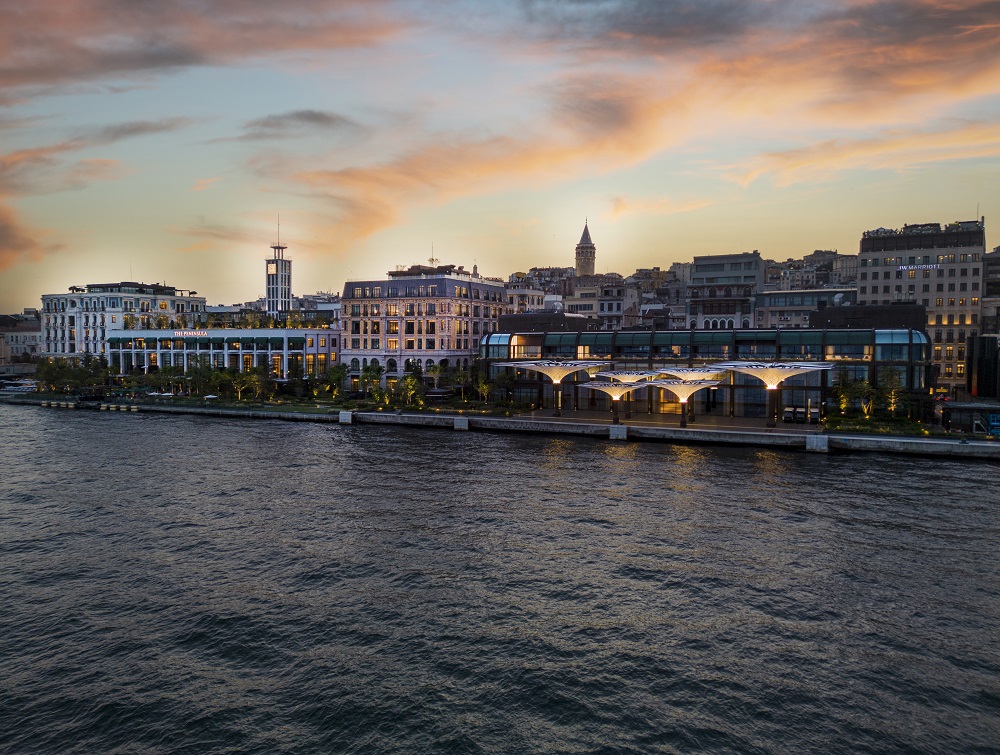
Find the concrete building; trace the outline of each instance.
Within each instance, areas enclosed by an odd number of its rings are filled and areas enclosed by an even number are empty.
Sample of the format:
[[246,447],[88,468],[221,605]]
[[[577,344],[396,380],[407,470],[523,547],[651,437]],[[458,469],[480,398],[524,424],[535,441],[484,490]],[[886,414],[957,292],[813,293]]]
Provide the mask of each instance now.
[[756,315],[756,328],[810,328],[810,315],[826,308],[853,304],[856,297],[856,289],[852,287],[836,289],[831,288],[804,290],[786,290],[761,292],[757,294],[755,303]]
[[122,329],[183,328],[199,326],[205,316],[205,298],[196,295],[196,291],[185,291],[168,285],[128,282],[71,286],[67,294],[46,294],[42,296],[41,328],[43,357],[79,359],[88,354],[99,357],[106,354],[106,341],[110,335]]
[[754,311],[756,293],[764,288],[765,264],[758,251],[749,253],[700,256],[694,257],[690,283],[687,287],[687,316],[689,327],[693,329],[717,329],[752,328],[756,322]]
[[965,390],[965,369],[967,340],[979,334],[982,311],[983,257],[985,253],[985,221],[954,222],[943,227],[937,223],[907,225],[898,230],[881,228],[863,233],[860,244],[858,293],[858,303],[887,305],[896,302],[910,302],[923,305],[927,311],[927,330],[933,341],[933,363],[938,371],[938,388],[956,397]]
[[507,303],[511,306],[512,311],[517,313],[538,312],[544,310],[546,294],[541,288],[537,288],[525,277],[516,277],[516,273],[505,286]]
[[272,318],[278,318],[292,309],[291,260],[285,258],[284,253],[287,247],[277,242],[271,246],[273,255],[265,261],[265,313]]
[[597,313],[601,323],[601,330],[618,330],[624,327],[631,327],[637,325],[640,320],[640,308],[641,294],[639,288],[626,284],[623,280],[603,285],[599,288],[598,305]]
[[371,364],[382,367],[388,385],[400,378],[406,369],[418,365],[423,371],[435,365],[468,370],[476,354],[480,337],[498,330],[499,316],[513,312],[502,280],[481,277],[475,268],[471,273],[454,265],[433,266],[415,265],[407,269],[389,272],[384,280],[346,281],[343,291],[341,317],[343,340],[341,361],[348,366],[353,379],[359,379],[361,370]]

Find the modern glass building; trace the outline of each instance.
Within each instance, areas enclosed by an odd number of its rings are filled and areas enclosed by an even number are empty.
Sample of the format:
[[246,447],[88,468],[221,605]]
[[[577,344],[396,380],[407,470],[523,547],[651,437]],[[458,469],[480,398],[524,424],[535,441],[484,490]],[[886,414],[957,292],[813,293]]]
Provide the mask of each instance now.
[[[915,396],[927,396],[932,388],[931,345],[925,332],[909,329],[741,329],[733,330],[643,331],[534,333],[493,333],[481,339],[480,358],[494,382],[501,371],[512,373],[510,377],[500,379],[515,400],[553,406],[552,386],[534,373],[496,365],[502,362],[540,360],[605,360],[617,370],[654,370],[666,367],[699,367],[718,362],[740,360],[767,362],[831,362],[836,365],[832,370],[817,371],[787,379],[779,388],[779,407],[824,407],[831,395],[830,387],[842,371],[853,381],[867,380],[875,387],[888,369],[896,372],[904,386]],[[696,399],[703,408],[739,417],[764,417],[767,411],[766,389],[760,379],[729,372],[719,387],[699,393]],[[585,373],[578,373],[561,384],[564,408],[605,408],[608,401],[590,392],[578,391],[576,385],[589,379]],[[648,412],[675,413],[680,406],[669,393],[653,390],[646,400]]]

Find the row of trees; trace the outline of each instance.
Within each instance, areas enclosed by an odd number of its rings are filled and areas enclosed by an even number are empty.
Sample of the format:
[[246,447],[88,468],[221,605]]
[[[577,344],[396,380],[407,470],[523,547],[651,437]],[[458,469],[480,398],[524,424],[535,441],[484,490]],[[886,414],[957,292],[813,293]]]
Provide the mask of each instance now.
[[839,370],[831,387],[831,393],[842,414],[846,414],[857,408],[865,417],[870,417],[879,409],[887,411],[894,419],[899,412],[906,412],[911,406],[911,395],[895,369],[883,368],[879,372],[878,386],[874,386],[867,380],[852,380],[846,369]]

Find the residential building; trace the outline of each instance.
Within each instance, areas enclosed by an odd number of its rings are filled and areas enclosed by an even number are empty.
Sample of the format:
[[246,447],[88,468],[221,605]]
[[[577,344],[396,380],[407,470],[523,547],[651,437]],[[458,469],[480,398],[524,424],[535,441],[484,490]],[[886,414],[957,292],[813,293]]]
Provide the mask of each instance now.
[[63,357],[77,360],[88,355],[101,356],[106,354],[106,340],[110,334],[122,329],[183,328],[199,326],[205,315],[205,298],[192,291],[185,291],[168,285],[131,282],[120,282],[71,286],[67,294],[46,294],[42,296],[41,321],[42,343],[41,355],[50,358]]
[[758,291],[764,289],[765,263],[758,250],[747,253],[701,256],[694,257],[690,283],[687,287],[687,316],[689,327],[693,329],[718,329],[751,328],[755,326],[756,319],[754,314],[755,298]]
[[521,274],[515,274],[505,286],[507,303],[511,307],[513,312],[519,313],[536,312],[545,310],[545,291],[537,287]]
[[372,364],[383,368],[386,382],[390,384],[402,376],[403,371],[419,366],[421,370],[437,365],[448,368],[469,369],[477,351],[480,337],[497,330],[499,316],[513,312],[502,280],[481,277],[475,268],[471,273],[454,265],[431,266],[415,265],[406,269],[389,272],[386,280],[347,280],[343,290],[341,317],[343,340],[340,360],[348,365],[352,379],[359,380],[361,370]]
[[895,302],[911,302],[923,305],[927,312],[927,330],[933,342],[933,363],[938,371],[937,387],[955,397],[965,390],[966,341],[980,333],[981,304],[985,247],[985,220],[976,221],[954,222],[943,227],[938,223],[907,225],[898,230],[882,228],[865,232],[860,243],[858,291],[858,304],[887,304]]
[[853,304],[856,297],[856,289],[851,287],[836,289],[832,288],[797,290],[763,291],[757,294],[755,303],[757,328],[810,328],[810,315],[827,307]]
[[630,285],[626,285],[623,280],[600,286],[598,301],[598,316],[601,322],[601,330],[618,330],[624,327],[631,327],[637,325],[640,320],[640,312],[639,307],[641,294],[638,288]]

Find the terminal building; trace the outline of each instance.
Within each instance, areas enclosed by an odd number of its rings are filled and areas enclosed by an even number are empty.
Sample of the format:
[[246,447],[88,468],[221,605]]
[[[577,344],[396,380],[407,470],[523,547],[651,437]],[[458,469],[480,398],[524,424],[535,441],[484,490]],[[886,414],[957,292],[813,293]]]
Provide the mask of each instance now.
[[[608,360],[609,369],[651,372],[666,367],[696,368],[725,361],[744,360],[764,362],[833,362],[834,368],[788,378],[779,388],[778,406],[804,409],[828,407],[833,383],[842,371],[852,381],[868,381],[875,387],[886,370],[895,371],[915,402],[928,399],[932,376],[928,335],[917,329],[741,329],[725,330],[578,332],[498,332],[482,338],[480,355],[493,381],[504,370],[510,376],[503,380],[515,400],[554,406],[550,383],[535,373],[498,366],[498,362],[545,360]],[[719,387],[698,393],[697,401],[707,410],[739,417],[765,417],[767,410],[766,388],[758,379],[733,372]],[[563,407],[607,409],[607,399],[577,389],[588,377],[580,371],[562,381]],[[679,405],[670,393],[656,389],[646,400],[649,413],[677,413]]]
[[123,375],[138,370],[147,372],[162,368],[178,368],[186,371],[191,368],[201,366],[244,372],[263,367],[280,379],[292,376],[321,377],[337,360],[339,334],[336,330],[316,329],[225,329],[139,329],[118,332],[108,338],[107,356],[110,366]]

